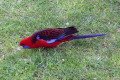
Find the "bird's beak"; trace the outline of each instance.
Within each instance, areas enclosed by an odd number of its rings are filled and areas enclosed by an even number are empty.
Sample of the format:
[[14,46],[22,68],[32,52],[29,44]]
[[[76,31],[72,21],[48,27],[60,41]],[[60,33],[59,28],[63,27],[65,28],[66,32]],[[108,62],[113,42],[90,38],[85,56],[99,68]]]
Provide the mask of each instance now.
[[20,46],[20,49],[23,49],[23,46]]
[[22,48],[23,50],[23,46],[21,46],[18,48],[16,49],[20,51]]

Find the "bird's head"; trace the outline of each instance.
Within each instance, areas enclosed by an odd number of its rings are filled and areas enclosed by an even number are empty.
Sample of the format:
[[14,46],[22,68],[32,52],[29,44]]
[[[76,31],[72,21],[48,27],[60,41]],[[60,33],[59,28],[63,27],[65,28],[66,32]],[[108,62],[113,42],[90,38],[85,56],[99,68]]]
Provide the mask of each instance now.
[[30,49],[32,45],[32,42],[30,37],[28,37],[20,41],[20,46],[21,46],[25,49]]

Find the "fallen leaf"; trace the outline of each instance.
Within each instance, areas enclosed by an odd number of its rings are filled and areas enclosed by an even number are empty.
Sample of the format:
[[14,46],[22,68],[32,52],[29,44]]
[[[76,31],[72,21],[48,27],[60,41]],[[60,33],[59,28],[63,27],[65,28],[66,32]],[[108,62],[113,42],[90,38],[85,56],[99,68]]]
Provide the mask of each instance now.
[[63,62],[66,60],[62,59],[62,63]]
[[26,62],[30,61],[27,59],[26,59],[22,59]]
[[120,29],[118,29],[117,32],[120,32]]
[[68,27],[69,23],[69,22],[67,22],[66,24]]
[[5,55],[3,55],[0,57],[0,61],[3,60],[5,60],[5,58],[6,60]]
[[110,24],[110,22],[107,23]]

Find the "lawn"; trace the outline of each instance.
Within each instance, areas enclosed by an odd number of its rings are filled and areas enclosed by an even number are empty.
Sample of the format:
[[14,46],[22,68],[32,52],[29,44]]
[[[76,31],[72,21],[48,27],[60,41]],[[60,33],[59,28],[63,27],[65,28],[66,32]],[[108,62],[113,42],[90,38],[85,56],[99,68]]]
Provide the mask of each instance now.
[[[35,80],[33,79],[40,80],[96,80],[120,80],[120,0],[0,0],[0,80]],[[19,50],[19,42],[24,38],[30,36],[34,32],[40,29],[49,28],[58,28],[62,27],[63,28],[68,27],[74,25],[80,31],[76,34],[86,35],[87,34],[106,34],[108,35],[96,38],[76,40],[64,43],[60,45],[56,48],[52,48],[46,49],[47,48],[31,49],[23,49]]]

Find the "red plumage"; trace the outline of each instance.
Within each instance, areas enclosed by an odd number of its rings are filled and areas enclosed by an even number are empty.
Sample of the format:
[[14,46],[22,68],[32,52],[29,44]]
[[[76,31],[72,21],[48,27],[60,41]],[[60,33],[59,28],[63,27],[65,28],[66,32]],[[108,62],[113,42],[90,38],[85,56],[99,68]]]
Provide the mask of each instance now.
[[72,40],[77,39],[89,38],[93,37],[102,36],[106,35],[104,34],[87,35],[81,35],[83,36],[79,35],[72,35],[78,32],[76,28],[73,26],[70,27],[66,28],[56,28],[52,29],[54,28],[43,29],[36,32],[31,35],[31,36],[24,39],[20,41],[20,46],[23,46],[23,48],[27,48],[28,49],[32,48],[47,47],[45,48],[52,47],[58,47],[56,46],[63,42]]
[[70,27],[66,28],[57,28],[51,29],[53,28],[43,29],[38,31],[32,34],[32,36],[26,38],[21,41],[20,44],[22,46],[25,48],[31,48],[46,47],[58,47],[56,46],[63,42],[68,41],[69,41],[70,38],[75,36],[71,35],[78,32],[76,28],[73,26]]

